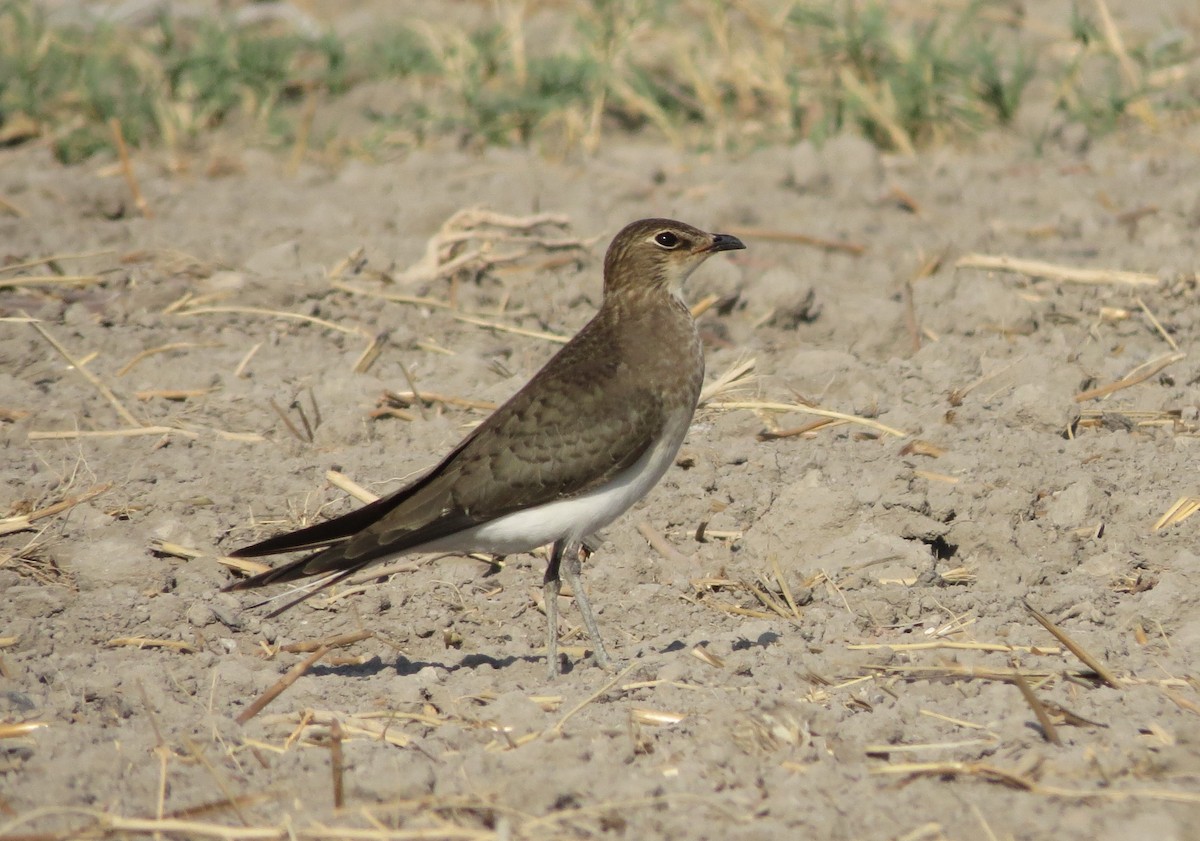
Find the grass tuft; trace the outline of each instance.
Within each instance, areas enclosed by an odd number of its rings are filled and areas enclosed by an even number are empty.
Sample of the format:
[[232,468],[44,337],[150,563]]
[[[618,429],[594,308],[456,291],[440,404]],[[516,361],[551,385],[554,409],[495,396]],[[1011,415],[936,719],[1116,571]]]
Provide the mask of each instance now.
[[644,134],[691,149],[745,149],[857,131],[885,149],[909,152],[922,146],[957,141],[1014,122],[1034,90],[1067,118],[1104,132],[1132,117],[1152,125],[1157,109],[1185,119],[1198,113],[1197,44],[1178,26],[1129,47],[1111,19],[1089,17],[1077,3],[1066,20],[1029,24],[1006,4],[977,0],[954,10],[901,9],[881,0],[818,0],[804,5],[778,0],[680,0],[598,0],[592,3],[497,4],[483,22],[468,28],[431,14],[350,37],[296,33],[283,23],[239,25],[233,16],[183,20],[165,13],[150,24],[127,30],[107,23],[83,25],[52,22],[33,0],[0,0],[0,144],[47,137],[63,162],[80,161],[112,144],[109,120],[117,120],[129,145],[185,146],[230,123],[282,144],[293,142],[320,92],[322,106],[337,109],[339,96],[365,83],[389,93],[358,107],[376,137],[345,136],[354,121],[337,120],[321,142],[369,154],[387,144],[413,145],[445,138],[468,144],[531,144],[561,152],[594,150],[605,136]]

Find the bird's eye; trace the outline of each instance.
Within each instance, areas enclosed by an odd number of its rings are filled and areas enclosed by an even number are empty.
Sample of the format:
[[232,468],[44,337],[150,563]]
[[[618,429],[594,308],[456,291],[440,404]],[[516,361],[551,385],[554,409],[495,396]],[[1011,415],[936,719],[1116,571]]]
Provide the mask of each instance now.
[[679,246],[680,242],[680,238],[672,232],[668,231],[663,231],[655,236],[655,242],[662,247],[669,249],[673,249]]

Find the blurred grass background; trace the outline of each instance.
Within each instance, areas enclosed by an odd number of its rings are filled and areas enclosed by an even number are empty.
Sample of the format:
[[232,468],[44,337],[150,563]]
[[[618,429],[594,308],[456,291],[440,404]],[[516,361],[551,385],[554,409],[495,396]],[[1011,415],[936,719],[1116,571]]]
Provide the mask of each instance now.
[[1199,13],[1189,22],[1166,19],[1150,38],[1123,37],[1102,0],[1078,1],[1058,22],[1032,21],[1013,0],[901,4],[875,0],[733,0],[596,0],[584,5],[560,0],[427,4],[423,14],[390,15],[354,34],[340,34],[287,4],[233,4],[210,16],[171,16],[169,3],[134,24],[86,14],[52,16],[33,0],[0,0],[0,145],[47,141],[62,162],[77,162],[114,145],[113,120],[129,145],[187,151],[219,130],[237,129],[261,143],[296,146],[328,154],[378,156],[400,147],[449,142],[465,146],[530,144],[556,155],[593,151],[606,137],[638,135],[690,149],[741,150],[856,131],[883,149],[906,152],[934,144],[968,142],[983,131],[1003,130],[1028,113],[1047,126],[1068,120],[1100,133],[1129,122],[1152,129],[1196,119],[1200,97]]

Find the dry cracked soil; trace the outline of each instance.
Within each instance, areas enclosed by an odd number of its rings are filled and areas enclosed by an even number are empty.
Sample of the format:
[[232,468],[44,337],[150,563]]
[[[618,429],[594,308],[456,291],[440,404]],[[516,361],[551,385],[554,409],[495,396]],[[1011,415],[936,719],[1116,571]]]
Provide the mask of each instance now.
[[[0,834],[17,836],[395,838],[1195,839],[1200,836],[1199,517],[1159,520],[1197,489],[1200,310],[1196,305],[1200,126],[1165,132],[1051,136],[1036,153],[1019,131],[907,157],[884,155],[854,136],[727,157],[617,139],[588,159],[549,160],[529,150],[413,150],[392,161],[290,164],[286,155],[227,144],[182,172],[160,152],[137,152],[133,163],[152,218],[139,213],[111,160],[64,168],[39,146],[0,150],[0,195],[21,211],[0,216],[0,460],[7,513],[0,557]],[[552,684],[543,677],[542,556],[409,558],[268,621],[253,595],[218,592],[236,573],[218,559],[239,544],[361,505],[326,477],[332,468],[380,495],[426,468],[535,371],[596,310],[604,246],[625,222],[657,214],[740,235],[749,248],[705,264],[685,292],[702,313],[709,379],[750,368],[709,395],[665,480],[607,533],[584,573],[620,671],[606,674],[589,662],[569,598],[560,611],[569,671]],[[252,718],[248,707],[311,655],[311,643],[350,634]],[[1051,263],[1013,272],[980,256]]]

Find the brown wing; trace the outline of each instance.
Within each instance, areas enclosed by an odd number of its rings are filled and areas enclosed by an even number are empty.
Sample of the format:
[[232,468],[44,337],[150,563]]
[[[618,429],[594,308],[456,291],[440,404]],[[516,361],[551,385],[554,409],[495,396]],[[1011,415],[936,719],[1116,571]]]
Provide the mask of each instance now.
[[[592,353],[597,338],[587,328],[546,365],[539,374],[477,429],[421,485],[364,532],[353,537],[344,548],[347,560],[415,545],[527,508],[582,494],[604,484],[635,463],[650,448],[664,428],[666,417],[662,395],[648,391],[618,353],[605,358]],[[579,424],[581,414],[589,423]]]
[[[230,585],[230,589],[248,588],[337,570],[358,569],[380,557],[398,553],[515,511],[583,493],[608,481],[638,460],[653,443],[666,421],[661,394],[647,392],[597,319],[592,321],[516,394],[467,437],[440,464],[410,486],[346,515],[237,550],[234,556],[253,557],[324,546],[330,548]],[[590,421],[584,425],[577,423],[580,413]]]

